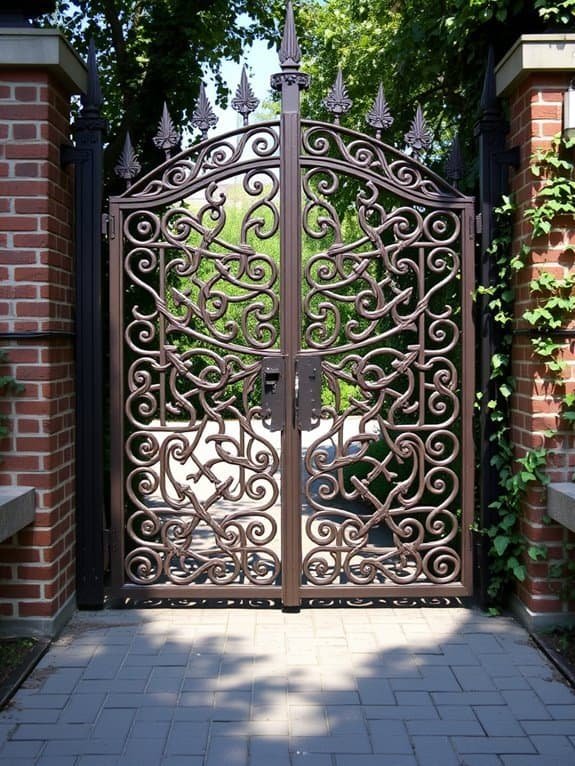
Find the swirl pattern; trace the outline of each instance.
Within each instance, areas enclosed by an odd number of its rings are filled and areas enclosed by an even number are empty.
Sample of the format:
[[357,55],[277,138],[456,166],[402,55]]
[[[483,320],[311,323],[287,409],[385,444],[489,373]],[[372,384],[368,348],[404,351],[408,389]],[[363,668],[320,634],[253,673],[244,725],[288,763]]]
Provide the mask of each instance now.
[[[277,583],[281,570],[278,546],[279,451],[263,429],[258,390],[262,353],[278,353],[278,264],[268,251],[278,237],[278,178],[272,171],[255,169],[244,172],[233,185],[207,184],[202,194],[175,204],[129,212],[124,217],[125,359],[127,365],[124,409],[127,423],[125,488],[129,509],[126,525],[125,576],[134,585],[270,585]],[[187,182],[185,168],[179,160],[165,172],[158,188],[147,187],[141,194],[152,194]],[[225,141],[212,147],[201,162],[222,165],[229,147]]]
[[[461,210],[436,204],[443,191],[417,164],[387,156],[382,144],[348,137],[338,129],[312,125],[303,133],[303,230],[315,245],[303,264],[303,352],[320,355],[324,390],[320,428],[305,450],[305,503],[303,579],[310,586],[416,585],[456,583],[461,574],[461,378],[462,304],[461,275],[462,235]],[[427,204],[406,204],[403,192],[427,197]],[[359,170],[354,179],[345,164]],[[304,164],[312,156],[315,164]]]
[[[303,121],[290,184],[285,162],[281,164],[279,123],[262,123],[198,145],[167,162],[116,199],[121,218],[117,284],[121,391],[114,393],[123,448],[118,468],[122,495],[116,502],[122,533],[121,578],[130,589],[158,586],[186,595],[266,590],[266,599],[284,592],[296,566],[300,595],[387,595],[404,586],[412,594],[457,594],[469,572],[468,557],[472,485],[464,475],[470,471],[470,350],[469,269],[471,201],[415,160],[375,140],[338,126]],[[295,388],[280,395],[282,434],[272,433],[264,373],[272,368]],[[302,396],[313,416],[297,419]],[[299,380],[299,370],[310,370],[310,380]],[[286,220],[299,230],[285,232]]]

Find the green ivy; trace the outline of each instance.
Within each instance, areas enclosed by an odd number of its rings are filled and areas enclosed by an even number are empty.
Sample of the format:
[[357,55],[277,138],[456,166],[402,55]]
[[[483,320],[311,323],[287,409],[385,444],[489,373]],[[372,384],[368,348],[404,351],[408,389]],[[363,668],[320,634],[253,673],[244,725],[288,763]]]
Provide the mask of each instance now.
[[496,279],[492,285],[479,287],[476,293],[488,296],[488,307],[497,323],[503,330],[499,349],[491,358],[490,378],[497,383],[496,397],[485,404],[489,418],[493,426],[491,440],[497,445],[491,466],[498,472],[499,498],[489,506],[496,511],[496,519],[489,527],[480,530],[489,540],[490,576],[488,596],[495,609],[501,605],[511,583],[524,580],[526,575],[526,557],[536,560],[545,556],[545,549],[528,545],[520,531],[521,501],[532,481],[546,481],[544,470],[546,455],[544,448],[529,451],[524,457],[516,459],[510,437],[510,404],[515,385],[511,372],[512,327],[514,298],[513,273],[524,265],[520,257],[510,257],[512,241],[512,223],[515,209],[510,197],[504,197],[501,205],[494,211],[497,233],[488,252],[495,263]]
[[[489,251],[497,266],[497,280],[495,284],[479,289],[478,293],[490,296],[488,304],[495,320],[504,331],[500,348],[491,361],[491,377],[498,385],[497,398],[486,405],[491,421],[496,427],[493,437],[498,449],[491,463],[498,473],[500,492],[498,500],[491,505],[497,512],[497,521],[482,532],[490,539],[491,576],[489,595],[495,607],[502,603],[508,584],[526,579],[526,560],[538,560],[546,557],[546,549],[541,546],[528,546],[519,528],[521,501],[530,485],[535,482],[546,485],[549,480],[545,472],[548,454],[545,445],[529,451],[521,458],[516,459],[509,437],[509,403],[515,385],[511,373],[511,355],[512,334],[506,330],[512,325],[514,295],[512,285],[513,272],[523,268],[537,238],[548,236],[564,216],[575,220],[575,167],[563,150],[573,148],[575,141],[566,142],[557,137],[549,150],[535,153],[531,167],[533,175],[542,180],[534,204],[525,214],[532,227],[532,241],[511,258],[511,226],[514,210],[511,200],[505,196],[501,206],[495,211],[498,233]],[[533,328],[534,334],[531,340],[533,352],[544,364],[556,393],[563,383],[562,373],[566,366],[561,354],[565,346],[552,332],[564,328],[575,316],[575,272],[561,278],[548,271],[543,271],[528,285],[536,298],[536,306],[522,313],[521,318]],[[561,578],[567,593],[575,593],[575,564],[566,547],[562,560],[550,564],[549,576]],[[561,415],[564,421],[575,423],[575,393],[570,392],[561,396]],[[573,248],[566,246],[563,253],[573,252]]]
[[[6,374],[7,375],[0,375],[0,394],[3,395],[20,393],[24,390],[24,386],[18,382],[10,375]],[[0,415],[0,439],[4,438],[9,433],[8,422],[8,418],[4,415]],[[7,352],[3,350],[0,350],[0,365],[4,365],[7,364],[8,360]]]

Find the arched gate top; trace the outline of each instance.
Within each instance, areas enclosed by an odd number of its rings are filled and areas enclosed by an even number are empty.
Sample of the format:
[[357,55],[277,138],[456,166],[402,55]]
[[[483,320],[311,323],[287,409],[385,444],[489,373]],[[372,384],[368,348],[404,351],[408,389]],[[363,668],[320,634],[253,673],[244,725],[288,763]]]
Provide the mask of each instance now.
[[[471,203],[471,199],[421,162],[401,151],[367,134],[331,123],[312,120],[301,120],[300,154],[292,159],[302,167],[314,166],[363,179],[414,203],[457,207]],[[110,201],[124,207],[143,206],[153,207],[177,202],[214,183],[258,169],[279,169],[281,152],[280,121],[269,121],[254,124],[205,140],[172,157],[138,180],[121,194]]]

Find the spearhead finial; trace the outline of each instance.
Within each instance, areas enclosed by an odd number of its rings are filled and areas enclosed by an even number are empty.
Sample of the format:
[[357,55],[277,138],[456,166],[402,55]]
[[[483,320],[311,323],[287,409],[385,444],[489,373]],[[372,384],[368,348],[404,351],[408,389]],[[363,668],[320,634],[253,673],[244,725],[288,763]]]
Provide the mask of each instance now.
[[483,113],[488,111],[497,110],[497,105],[496,82],[495,73],[494,50],[491,44],[488,50],[487,62],[480,105]]
[[200,89],[198,100],[190,122],[192,126],[197,128],[201,131],[202,139],[207,139],[208,129],[215,127],[218,121],[206,94],[204,83],[202,81]]
[[120,156],[118,164],[114,168],[116,175],[125,180],[129,189],[131,182],[141,171],[141,166],[138,160],[131,141],[130,133],[127,132],[123,150]]
[[163,110],[157,133],[153,139],[154,145],[159,149],[164,151],[167,159],[171,157],[171,150],[178,145],[181,137],[174,125],[165,102],[164,103]]
[[334,123],[339,125],[340,116],[348,112],[353,104],[352,100],[350,99],[344,82],[341,68],[339,68],[337,74],[336,79],[328,96],[323,100],[323,104],[329,112],[334,115]]
[[243,116],[243,122],[244,126],[248,125],[248,121],[249,115],[256,110],[260,102],[255,96],[248,80],[246,67],[244,64],[242,71],[240,83],[236,91],[235,97],[231,103],[232,108]]
[[393,124],[394,120],[386,100],[383,86],[380,82],[375,102],[366,116],[366,122],[376,130],[376,138],[381,139],[382,130],[388,129]]
[[95,42],[93,38],[90,38],[87,62],[88,75],[87,88],[86,93],[81,95],[81,102],[84,110],[95,110],[99,112],[102,102],[102,97],[97,67]]
[[415,117],[411,125],[410,131],[404,135],[407,143],[411,148],[416,159],[420,159],[423,152],[431,147],[433,136],[425,120],[422,108],[418,103]]
[[288,0],[286,7],[286,13],[284,29],[282,41],[279,52],[279,58],[282,68],[294,68],[298,69],[301,59],[301,50],[298,42],[295,24],[292,2]]

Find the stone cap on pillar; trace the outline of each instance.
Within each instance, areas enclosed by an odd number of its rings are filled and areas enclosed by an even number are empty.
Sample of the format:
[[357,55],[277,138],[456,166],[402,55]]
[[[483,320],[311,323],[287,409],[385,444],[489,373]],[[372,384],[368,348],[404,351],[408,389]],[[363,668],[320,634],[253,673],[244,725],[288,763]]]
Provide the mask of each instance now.
[[556,73],[575,74],[575,33],[544,33],[522,35],[502,59],[496,68],[496,83],[498,96],[506,96],[510,91],[514,90],[521,81],[534,72]]
[[38,69],[50,72],[57,80],[61,82],[70,94],[87,92],[87,69],[85,64],[68,42],[62,33],[57,30],[31,27],[20,27],[18,28],[0,28],[0,70],[13,69]]

